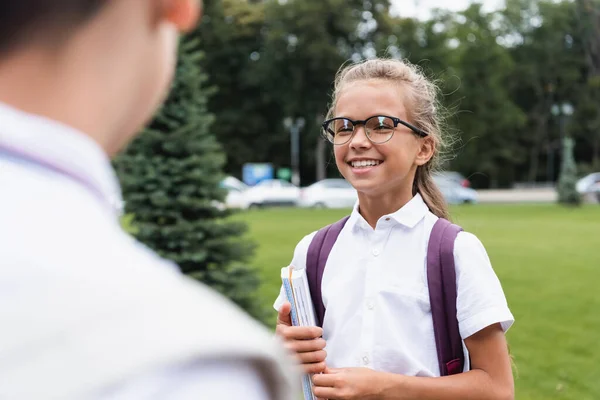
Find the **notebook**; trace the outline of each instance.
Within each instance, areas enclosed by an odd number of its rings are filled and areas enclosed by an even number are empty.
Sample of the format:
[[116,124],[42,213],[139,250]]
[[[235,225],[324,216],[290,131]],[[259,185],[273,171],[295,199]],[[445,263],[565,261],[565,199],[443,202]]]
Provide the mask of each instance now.
[[[292,266],[282,268],[281,273],[281,278],[287,299],[291,305],[291,321],[294,326],[316,326],[316,316],[310,293],[306,271],[305,269],[296,270]],[[305,400],[317,400],[313,394],[312,375],[308,374],[304,374],[302,378],[302,387]]]

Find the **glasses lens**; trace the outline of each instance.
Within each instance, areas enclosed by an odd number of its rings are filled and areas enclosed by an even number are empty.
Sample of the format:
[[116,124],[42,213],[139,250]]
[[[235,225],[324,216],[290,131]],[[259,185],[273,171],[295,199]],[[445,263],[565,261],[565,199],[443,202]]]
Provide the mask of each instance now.
[[369,137],[373,143],[382,143],[386,142],[391,139],[395,128],[394,122],[391,118],[382,116],[376,116],[370,118],[366,123],[366,130]]
[[331,143],[336,144],[343,144],[349,141],[352,135],[354,128],[354,126],[350,120],[343,118],[338,118],[330,121],[325,130],[325,134],[327,138]]

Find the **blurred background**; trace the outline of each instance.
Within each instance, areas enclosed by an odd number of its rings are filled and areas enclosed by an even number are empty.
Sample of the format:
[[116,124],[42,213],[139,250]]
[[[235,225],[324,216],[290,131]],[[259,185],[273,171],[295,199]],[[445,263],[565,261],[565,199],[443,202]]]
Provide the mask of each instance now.
[[428,0],[205,0],[205,16],[198,28],[183,39],[176,78],[169,99],[143,134],[115,161],[125,196],[124,228],[164,256],[177,262],[185,273],[214,287],[272,328],[276,317],[271,307],[280,287],[279,270],[290,262],[296,243],[305,235],[348,214],[356,200],[356,193],[336,170],[331,148],[318,131],[327,109],[335,73],[344,62],[378,56],[404,58],[418,65],[440,85],[447,112],[448,133],[456,138],[452,151],[445,155],[444,171],[434,177],[451,206],[453,220],[480,237],[487,249],[517,321],[508,336],[514,358],[518,399],[600,399],[600,346],[597,341],[600,324],[600,129],[600,0],[545,1],[515,0],[481,2]]

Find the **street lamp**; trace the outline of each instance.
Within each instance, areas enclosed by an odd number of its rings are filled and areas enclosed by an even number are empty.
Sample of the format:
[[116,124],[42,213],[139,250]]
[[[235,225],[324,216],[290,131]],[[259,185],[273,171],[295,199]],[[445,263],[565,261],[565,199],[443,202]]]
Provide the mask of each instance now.
[[305,124],[305,119],[301,117],[295,119],[295,120],[290,117],[284,118],[284,126],[290,131],[291,145],[291,156],[292,178],[292,183],[296,186],[300,186],[299,158],[299,144],[300,132],[303,128]]
[[564,102],[560,104],[553,104],[551,111],[554,117],[558,117],[559,119],[560,136],[561,140],[565,137],[565,129],[566,123],[568,118],[574,114],[574,108],[572,104],[567,102]]
[[[572,104],[568,102],[564,102],[559,104],[554,104],[551,109],[551,112],[554,117],[558,119],[559,127],[559,133],[560,137],[558,145],[556,148],[560,151],[562,149],[564,140],[566,136],[566,129],[567,121],[573,114],[575,110]],[[549,182],[554,180],[554,151],[555,145],[550,142],[548,157],[548,171],[547,173]]]

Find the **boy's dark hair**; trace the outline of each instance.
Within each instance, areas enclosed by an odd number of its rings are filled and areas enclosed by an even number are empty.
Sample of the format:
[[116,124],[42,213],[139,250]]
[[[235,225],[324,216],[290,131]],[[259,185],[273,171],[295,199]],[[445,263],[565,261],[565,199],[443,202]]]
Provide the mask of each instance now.
[[32,41],[44,41],[50,43],[56,43],[68,38],[73,29],[88,21],[102,6],[110,0],[0,0],[0,55],[4,55]]

